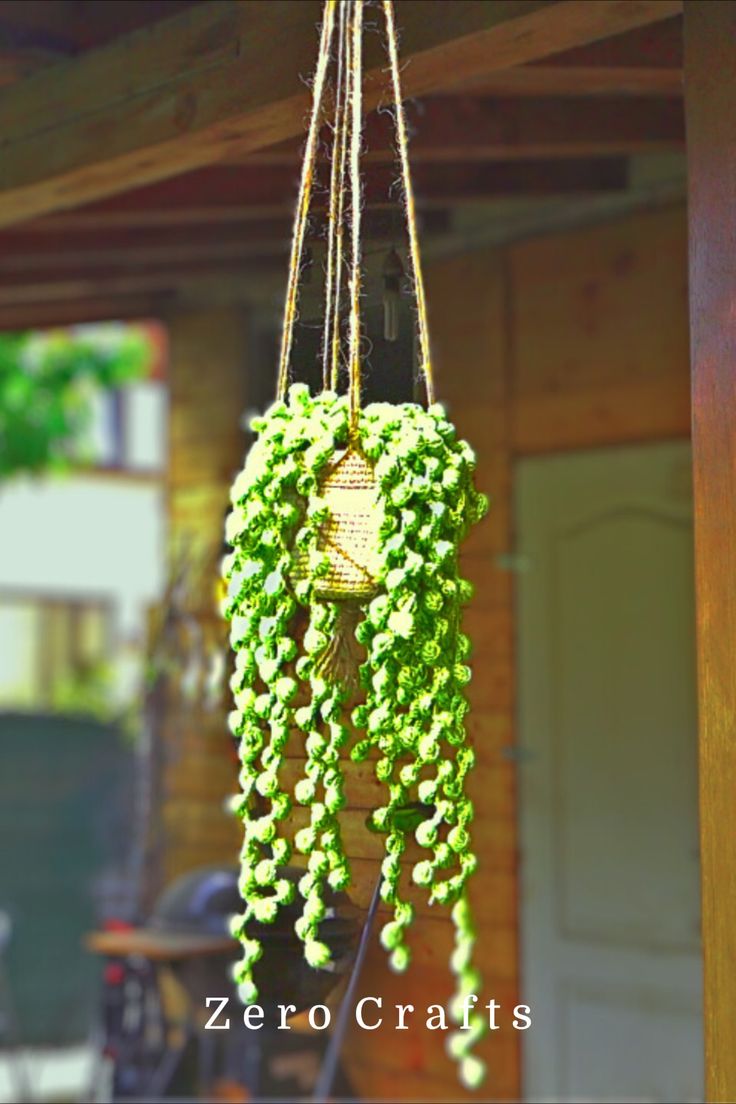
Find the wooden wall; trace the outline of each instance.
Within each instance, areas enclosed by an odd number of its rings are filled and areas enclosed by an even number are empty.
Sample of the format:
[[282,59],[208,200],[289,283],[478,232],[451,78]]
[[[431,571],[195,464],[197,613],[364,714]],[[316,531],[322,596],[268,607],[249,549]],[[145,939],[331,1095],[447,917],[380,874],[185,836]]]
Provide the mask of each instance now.
[[[247,402],[247,321],[241,308],[220,308],[176,314],[169,320],[171,369],[170,392],[168,509],[172,556],[186,555],[191,561],[186,600],[187,610],[198,622],[208,645],[219,638],[220,647],[226,647],[227,634],[216,616],[215,585],[222,548],[224,520],[232,478],[243,462],[244,436],[239,421]],[[233,746],[222,713],[173,695],[166,727],[166,742],[170,763],[166,774],[163,819],[165,838],[165,875],[170,879],[187,870],[213,862],[236,861],[240,843],[239,827],[223,809],[223,799],[237,791],[237,769]]]
[[552,236],[514,246],[508,253],[511,291],[511,327],[513,334],[512,447],[519,454],[677,436],[689,433],[689,356],[687,290],[687,231],[684,207],[679,206],[653,213],[639,214],[572,234]]
[[[515,739],[513,578],[506,558],[514,546],[511,496],[514,458],[524,454],[688,435],[689,425],[685,212],[679,206],[562,234],[432,262],[428,271],[430,321],[440,397],[478,453],[478,484],[492,496],[492,512],[468,539],[463,558],[465,573],[476,585],[476,595],[465,620],[474,644],[470,729],[479,760],[471,785],[477,809],[473,836],[480,861],[472,893],[479,928],[478,959],[487,983],[484,1000],[497,999],[501,1026],[483,1045],[491,1073],[479,1099],[517,1099],[521,1092],[520,1033],[511,1030],[509,1012],[523,997],[519,976],[516,812],[514,767],[508,753]],[[179,319],[172,335],[173,418],[171,516],[175,532],[190,526],[219,535],[230,474],[240,459],[233,419],[244,403],[240,319],[233,313]],[[346,1061],[357,1092],[366,1099],[465,1100],[438,1034],[427,1032],[418,1013],[414,1027],[397,1034],[388,1015],[386,1027],[371,1033],[356,1030],[347,1044]],[[169,806],[172,873],[210,857],[232,858],[232,834],[217,806],[229,777],[223,723],[210,721],[192,740],[172,782]],[[446,1000],[453,984],[447,967],[453,932],[444,910],[426,908],[415,894],[419,910],[412,937],[414,960],[407,974],[397,977],[387,971],[383,949],[374,943],[364,977],[363,992],[383,995],[385,1008],[397,1002],[421,1007]],[[351,773],[345,833],[354,861],[353,899],[366,908],[378,866],[381,841],[363,829],[366,812],[374,802],[374,784],[367,766]],[[226,389],[235,372],[239,383],[225,396],[211,394],[213,379]],[[286,768],[294,775],[301,768],[297,759]]]
[[[474,645],[470,730],[479,757],[471,788],[476,804],[474,836],[480,862],[472,895],[479,927],[478,960],[485,978],[486,996],[501,1003],[500,1029],[487,1039],[483,1051],[491,1072],[479,1099],[517,1099],[521,1093],[521,1034],[512,1030],[506,1014],[524,999],[519,973],[515,769],[505,753],[515,740],[513,576],[503,558],[515,548],[511,496],[514,458],[525,454],[682,436],[689,433],[689,371],[686,286],[686,225],[684,208],[674,208],[431,263],[428,273],[430,323],[440,398],[478,454],[478,483],[493,499],[489,515],[468,539],[463,558],[465,573],[477,585],[465,619]],[[359,1092],[367,1099],[453,1100],[466,1098],[437,1036],[419,1027],[397,1035],[392,1029],[352,1035],[349,1068]],[[413,1003],[417,1009],[447,997],[452,983],[446,966],[452,930],[442,913],[433,910],[418,921],[414,938],[415,958],[409,973],[396,978],[387,971],[380,946],[372,951],[364,992],[383,991],[386,1003]]]

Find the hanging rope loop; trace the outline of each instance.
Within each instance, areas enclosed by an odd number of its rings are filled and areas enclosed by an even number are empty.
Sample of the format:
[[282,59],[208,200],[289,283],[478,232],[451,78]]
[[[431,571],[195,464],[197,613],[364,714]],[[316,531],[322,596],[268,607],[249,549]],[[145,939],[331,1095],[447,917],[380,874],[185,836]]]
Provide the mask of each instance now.
[[[330,64],[335,53],[335,68],[325,273],[325,303],[322,344],[322,388],[338,390],[342,341],[342,310],[347,307],[347,363],[351,442],[356,443],[361,401],[362,186],[360,165],[363,115],[363,59],[362,48],[364,0],[325,0],[318,59],[314,78],[313,97],[297,202],[287,283],[278,378],[278,396],[283,399],[287,389],[298,305],[298,289],[315,175],[315,167]],[[425,292],[418,238],[416,207],[409,161],[406,119],[402,101],[397,37],[393,0],[382,0],[395,120],[396,141],[407,226],[412,286],[417,308],[416,316],[420,369],[425,385],[428,405],[435,401]],[[343,277],[348,269],[347,288]],[[349,243],[346,258],[346,235]]]
[[323,335],[323,388],[337,391],[339,371],[340,333],[340,311],[343,261],[345,172],[347,148],[347,126],[346,119],[351,50],[346,17],[346,4],[340,2],[337,41],[337,62],[330,184],[325,295],[325,311]]
[[351,235],[350,317],[348,357],[350,386],[349,393],[351,436],[356,438],[361,398],[361,374],[360,351],[361,328],[360,311],[361,279],[361,262],[360,239],[362,192],[360,173],[360,151],[362,132],[362,30],[363,0],[353,0],[352,27],[350,103],[351,115],[350,147]]
[[408,231],[410,257],[414,290],[417,306],[417,321],[420,357],[420,371],[424,378],[428,405],[435,401],[434,385],[430,353],[429,334],[425,292],[418,237],[415,200],[408,153],[408,144],[405,113],[402,98],[393,0],[383,0],[383,5],[394,102],[397,143],[401,171]]
[[287,388],[295,322],[297,313],[298,285],[312,193],[319,131],[333,36],[337,0],[325,0],[325,4],[317,64],[314,79],[312,104],[299,188],[292,238],[292,246],[288,272],[278,376],[277,395],[283,399]]

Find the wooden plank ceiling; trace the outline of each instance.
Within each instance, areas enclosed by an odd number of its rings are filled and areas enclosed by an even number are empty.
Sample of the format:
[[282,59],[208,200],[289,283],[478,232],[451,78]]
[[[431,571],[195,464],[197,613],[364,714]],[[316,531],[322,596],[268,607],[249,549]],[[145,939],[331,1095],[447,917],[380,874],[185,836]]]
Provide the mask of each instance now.
[[[119,2],[112,0],[0,1],[0,327],[162,312],[174,300],[214,284],[235,287],[255,271],[281,272],[288,245],[307,95],[303,81],[314,59],[319,2]],[[425,236],[447,234],[458,208],[485,209],[501,201],[620,193],[628,188],[631,157],[683,152],[681,6],[678,0],[596,0],[516,0],[503,4],[458,0],[397,0],[416,185]],[[366,233],[375,240],[392,239],[398,223],[390,115],[372,110],[366,125]],[[368,102],[374,105],[385,99],[378,34],[368,34]],[[311,233],[321,241],[324,221],[318,210]],[[380,11],[372,7],[368,18],[378,28]]]

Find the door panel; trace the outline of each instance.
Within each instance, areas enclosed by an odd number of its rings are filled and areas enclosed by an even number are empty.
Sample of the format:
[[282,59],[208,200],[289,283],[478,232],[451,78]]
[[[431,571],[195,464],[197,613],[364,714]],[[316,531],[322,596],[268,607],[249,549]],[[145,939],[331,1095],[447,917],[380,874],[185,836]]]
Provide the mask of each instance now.
[[523,992],[534,1013],[534,1026],[525,1036],[525,1087],[528,1098],[676,1100],[702,1097],[692,536],[689,446],[677,443],[534,459],[520,463],[516,488],[518,546],[531,568],[518,578],[520,737],[525,752],[520,770]]

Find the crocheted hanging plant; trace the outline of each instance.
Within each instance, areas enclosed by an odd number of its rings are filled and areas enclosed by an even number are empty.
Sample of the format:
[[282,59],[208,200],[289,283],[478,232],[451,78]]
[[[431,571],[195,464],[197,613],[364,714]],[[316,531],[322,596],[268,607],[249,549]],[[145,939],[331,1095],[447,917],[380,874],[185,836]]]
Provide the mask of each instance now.
[[[412,881],[426,889],[431,904],[451,905],[457,944],[451,963],[459,981],[452,1015],[460,1023],[464,995],[479,991],[481,979],[471,963],[474,933],[464,888],[476,865],[468,830],[474,812],[464,782],[475,758],[465,735],[468,638],[460,631],[461,608],[472,588],[458,573],[458,546],[471,524],[484,514],[488,502],[473,487],[474,454],[468,444],[458,439],[441,406],[373,404],[360,412],[357,438],[351,432],[348,399],[326,391],[314,397],[299,383],[252,426],[259,435],[232,490],[233,508],[225,529],[233,551],[224,561],[228,592],[225,606],[236,656],[232,685],[236,708],[229,721],[240,742],[242,795],[237,806],[245,826],[240,887],[246,908],[231,928],[244,949],[235,973],[244,1002],[258,996],[252,973],[263,946],[245,930],[253,920],[269,924],[294,895],[294,884],[278,874],[296,851],[306,857],[306,872],[297,886],[305,904],[295,929],[314,968],[327,967],[331,952],[319,938],[326,889],[343,890],[350,884],[350,866],[341,837],[340,814],[345,805],[343,768],[347,757],[359,763],[376,748],[375,775],[385,786],[386,802],[372,813],[372,828],[385,834],[381,895],[394,909],[380,936],[394,970],[405,970],[411,957],[405,936],[415,910],[402,896],[402,863],[409,840],[406,808],[421,816],[413,837],[426,854],[411,870]],[[334,468],[347,455],[358,456],[374,475],[374,544],[357,559],[348,552],[348,570],[362,571],[373,597],[342,597],[340,565],[351,531],[337,531],[327,491]],[[455,1034],[449,1043],[467,1085],[479,1083],[483,1064],[468,1052],[484,1031],[483,1018],[473,1013],[469,1028]],[[336,637],[352,629],[365,654],[359,669],[360,701],[347,714],[347,700],[355,690],[336,656]],[[288,742],[300,732],[306,754],[305,774],[291,795],[283,788],[279,774]],[[291,839],[284,826],[294,801],[309,810],[309,823]],[[299,606],[308,610],[308,626],[301,639],[295,628]]]
[[[232,730],[240,739],[242,793],[236,804],[245,826],[240,887],[246,909],[231,925],[244,950],[234,974],[246,1004],[257,998],[257,964],[263,952],[257,925],[271,923],[300,894],[304,905],[294,928],[314,969],[330,966],[330,949],[319,933],[330,893],[348,888],[352,874],[341,834],[346,768],[371,756],[386,799],[372,814],[369,826],[386,837],[380,891],[393,914],[380,933],[394,970],[405,970],[411,958],[406,936],[414,914],[403,879],[424,888],[431,904],[451,906],[457,940],[450,964],[458,978],[450,1012],[457,1024],[463,1023],[466,995],[480,992],[481,980],[471,961],[475,935],[465,892],[476,863],[468,832],[474,811],[464,786],[474,758],[465,733],[468,638],[461,632],[461,608],[472,590],[458,573],[458,547],[467,530],[485,512],[486,500],[473,487],[474,456],[434,400],[426,311],[408,158],[392,2],[383,0],[417,318],[420,375],[426,384],[428,410],[414,404],[361,406],[361,326],[360,175],[363,0],[326,0],[289,266],[277,401],[253,426],[258,437],[234,486],[226,536],[234,551],[224,560],[234,664]],[[287,390],[301,266],[327,78],[337,40],[334,115],[326,257],[323,391],[314,397],[303,384]],[[475,1011],[447,1041],[466,1086],[475,1087],[483,1080],[484,1064],[470,1052],[487,1027]],[[292,794],[284,786],[283,759],[292,741],[307,762]],[[284,868],[290,861],[306,868],[297,885]],[[348,308],[347,356],[343,356],[341,319]],[[347,366],[349,395],[338,395],[338,380]],[[407,849],[413,835],[422,857],[411,861]],[[341,286],[344,268],[349,268],[349,296]],[[342,250],[349,237],[349,266]]]

